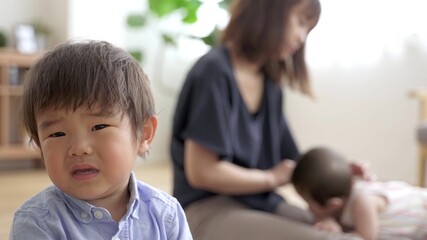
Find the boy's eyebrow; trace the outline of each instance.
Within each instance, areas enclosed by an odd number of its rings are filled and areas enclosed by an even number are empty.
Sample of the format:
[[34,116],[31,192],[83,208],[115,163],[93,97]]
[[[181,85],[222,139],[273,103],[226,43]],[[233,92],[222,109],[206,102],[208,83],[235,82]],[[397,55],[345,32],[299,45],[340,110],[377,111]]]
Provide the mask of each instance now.
[[107,111],[98,111],[96,112],[90,112],[85,114],[85,115],[95,117],[110,117],[116,115],[111,112]]
[[56,124],[57,123],[63,119],[63,117],[55,119],[44,120],[46,121],[41,121],[41,122],[38,127],[40,129],[45,129],[52,125]]
[[[62,116],[55,119],[50,119],[42,121],[41,122],[38,126],[39,129],[44,129],[59,122],[65,118],[66,117]],[[91,117],[111,117],[116,115],[108,111],[95,111],[97,112],[92,112],[84,113],[84,115]]]

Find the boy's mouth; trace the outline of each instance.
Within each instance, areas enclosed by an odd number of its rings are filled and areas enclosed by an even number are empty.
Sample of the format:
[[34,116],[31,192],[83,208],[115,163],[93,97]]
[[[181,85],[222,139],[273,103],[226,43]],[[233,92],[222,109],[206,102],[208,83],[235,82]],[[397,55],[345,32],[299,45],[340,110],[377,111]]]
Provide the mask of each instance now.
[[92,178],[98,175],[99,171],[98,169],[93,166],[92,166],[85,164],[83,165],[79,165],[72,168],[71,174],[75,179],[82,180],[87,180]]
[[86,175],[95,173],[99,172],[99,171],[95,169],[91,169],[87,168],[89,169],[80,169],[74,170],[72,174],[75,175]]

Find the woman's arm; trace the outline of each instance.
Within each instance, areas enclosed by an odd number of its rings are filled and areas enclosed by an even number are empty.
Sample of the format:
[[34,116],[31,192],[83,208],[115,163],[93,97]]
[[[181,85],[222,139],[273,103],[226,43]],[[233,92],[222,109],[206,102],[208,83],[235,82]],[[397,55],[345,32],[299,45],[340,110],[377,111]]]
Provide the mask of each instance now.
[[288,183],[294,167],[294,162],[289,160],[284,161],[273,168],[268,170],[250,169],[242,167],[227,161],[219,160],[218,155],[189,139],[185,141],[185,148],[184,163],[185,173],[190,184],[194,187],[203,189],[221,194],[231,194],[235,195],[244,194],[258,193],[272,190],[281,185]]
[[360,235],[363,239],[368,240],[373,240],[377,239],[377,235],[379,226],[378,219],[378,208],[374,196],[369,195],[361,193],[357,197],[354,202],[351,211],[353,220],[356,234]]

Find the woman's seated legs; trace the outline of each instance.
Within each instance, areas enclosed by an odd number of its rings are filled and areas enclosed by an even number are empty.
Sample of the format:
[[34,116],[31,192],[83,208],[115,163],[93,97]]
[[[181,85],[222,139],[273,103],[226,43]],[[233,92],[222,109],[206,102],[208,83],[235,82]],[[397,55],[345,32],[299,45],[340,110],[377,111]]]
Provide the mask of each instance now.
[[360,239],[352,235],[336,234],[331,234],[318,231],[309,225],[291,220],[278,215],[250,209],[231,198],[221,196],[217,196],[208,199],[202,200],[189,206],[185,209],[187,217],[194,239],[201,240],[244,240],[257,240],[261,239],[278,240],[306,240],[337,239],[359,240]]

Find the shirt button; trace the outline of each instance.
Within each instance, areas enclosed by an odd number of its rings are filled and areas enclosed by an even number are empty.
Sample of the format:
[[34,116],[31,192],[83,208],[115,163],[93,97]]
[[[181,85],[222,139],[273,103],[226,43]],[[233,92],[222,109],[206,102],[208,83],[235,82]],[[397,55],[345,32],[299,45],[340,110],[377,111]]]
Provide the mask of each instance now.
[[87,212],[82,212],[80,215],[81,218],[85,220],[88,219],[89,215]]
[[103,213],[100,211],[95,211],[94,214],[95,218],[100,219],[103,217]]

